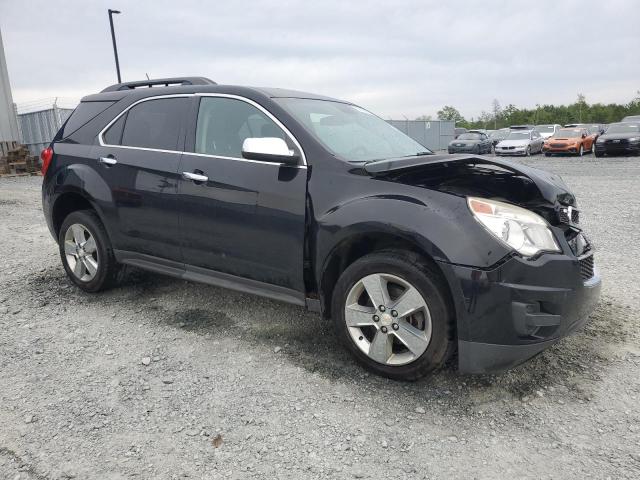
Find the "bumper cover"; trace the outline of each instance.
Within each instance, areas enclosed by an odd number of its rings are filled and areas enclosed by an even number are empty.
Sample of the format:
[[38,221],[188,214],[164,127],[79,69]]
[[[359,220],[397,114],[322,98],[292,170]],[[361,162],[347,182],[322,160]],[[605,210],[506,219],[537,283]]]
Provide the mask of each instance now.
[[451,265],[443,269],[456,298],[460,299],[456,304],[458,335],[458,359],[460,373],[486,373],[506,370],[526,361],[583,326],[599,299],[601,280],[596,270],[593,277],[583,280],[580,273],[580,262],[573,255],[544,255],[533,261],[515,257],[510,258],[490,272],[469,267]]

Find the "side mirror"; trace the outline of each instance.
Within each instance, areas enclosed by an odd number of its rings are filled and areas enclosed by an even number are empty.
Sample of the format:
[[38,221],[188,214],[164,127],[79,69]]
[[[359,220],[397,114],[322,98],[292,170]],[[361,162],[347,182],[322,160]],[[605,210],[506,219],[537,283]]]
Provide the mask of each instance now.
[[289,165],[297,165],[299,161],[299,156],[293,151],[289,149],[286,143],[283,139],[275,137],[265,137],[261,138],[246,138],[243,143],[242,148],[242,157],[246,159],[277,163]]

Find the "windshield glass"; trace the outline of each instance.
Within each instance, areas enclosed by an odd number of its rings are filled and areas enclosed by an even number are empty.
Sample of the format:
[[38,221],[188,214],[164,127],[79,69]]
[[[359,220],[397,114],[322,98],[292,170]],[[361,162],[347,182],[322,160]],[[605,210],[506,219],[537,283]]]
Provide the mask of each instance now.
[[541,133],[553,133],[554,131],[554,126],[552,125],[540,125],[535,128]]
[[382,159],[431,154],[429,150],[380,118],[357,106],[332,101],[311,99],[293,98],[276,98],[275,100],[287,111],[300,122],[330,151],[340,159],[351,162],[363,162]]
[[497,130],[499,131],[492,132],[490,135],[491,138],[497,138],[502,139],[506,137],[508,133],[507,131],[501,130]]
[[640,132],[640,125],[636,124],[628,123],[620,123],[616,124],[613,124],[607,129],[606,134],[614,133],[612,134],[627,133],[635,133]]
[[561,138],[576,138],[581,137],[583,131],[579,129],[560,129],[554,136],[554,137]]
[[530,133],[527,131],[511,131],[508,136],[507,139],[512,140],[529,140],[530,138]]
[[464,133],[466,134],[462,134],[456,139],[459,140],[479,140],[482,138],[481,134],[475,133]]

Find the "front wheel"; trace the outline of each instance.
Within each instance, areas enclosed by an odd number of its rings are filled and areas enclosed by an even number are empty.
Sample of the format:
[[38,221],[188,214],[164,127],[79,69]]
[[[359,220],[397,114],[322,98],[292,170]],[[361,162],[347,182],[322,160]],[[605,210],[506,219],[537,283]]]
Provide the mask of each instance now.
[[578,151],[577,155],[578,157],[582,157],[584,153],[584,149],[582,144],[581,144]]
[[66,217],[60,229],[59,236],[59,251],[65,271],[70,279],[83,290],[90,292],[96,292],[106,289],[115,283],[120,269],[115,259],[111,245],[106,230],[99,217],[91,210],[74,211]]
[[525,155],[528,157],[531,156],[531,148],[529,145],[526,149]]
[[349,266],[338,279],[332,298],[332,315],[338,336],[357,361],[369,370],[379,375],[398,380],[415,380],[442,366],[450,356],[453,348],[452,310],[447,301],[446,285],[435,268],[427,266],[425,260],[413,253],[398,251],[385,251],[364,256]]

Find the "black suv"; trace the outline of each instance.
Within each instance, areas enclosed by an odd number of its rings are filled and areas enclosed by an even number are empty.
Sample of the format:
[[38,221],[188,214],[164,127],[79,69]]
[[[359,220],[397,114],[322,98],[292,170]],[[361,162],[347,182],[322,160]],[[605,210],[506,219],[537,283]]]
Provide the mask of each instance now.
[[43,154],[43,209],[69,278],[84,291],[95,292],[114,284],[124,264],[185,279],[226,287],[299,305],[333,319],[338,337],[363,365],[376,373],[398,379],[415,379],[442,365],[456,351],[461,372],[486,372],[508,368],[530,358],[583,324],[599,295],[600,279],[595,270],[591,246],[581,230],[575,198],[559,177],[509,161],[471,155],[437,155],[364,109],[351,103],[297,91],[217,85],[208,79],[194,77],[117,84],[83,100]]

